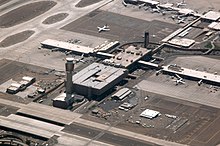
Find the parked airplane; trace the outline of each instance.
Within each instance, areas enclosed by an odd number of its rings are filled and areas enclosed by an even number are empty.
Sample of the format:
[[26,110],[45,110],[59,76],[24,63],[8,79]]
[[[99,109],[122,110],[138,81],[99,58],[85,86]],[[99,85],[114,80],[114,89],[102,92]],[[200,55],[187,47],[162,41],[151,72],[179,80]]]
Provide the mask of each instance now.
[[155,59],[162,61],[164,60],[164,58],[157,56],[153,55],[152,58]]
[[145,6],[144,9],[146,11],[150,8],[147,6]]
[[177,74],[175,74],[176,78],[179,79],[183,79]]
[[164,115],[169,118],[176,119],[177,117],[178,116],[167,114]]
[[181,18],[183,19],[180,19],[176,22],[178,23],[176,24],[185,23],[185,18]]
[[85,61],[81,59],[76,59],[72,60],[76,62],[74,63],[79,63],[80,62],[85,63]]
[[107,24],[102,27],[98,27],[100,26],[97,27],[99,33],[103,31],[109,31],[110,30],[108,25]]
[[182,78],[177,74],[175,74],[175,75],[177,79],[178,80],[174,80],[176,83],[176,85],[182,84],[186,84],[185,83],[183,80],[183,78]]
[[64,52],[66,56],[67,55],[68,55],[72,53],[72,51],[66,51]]
[[185,0],[180,1],[182,2],[178,2],[176,3],[177,7],[186,6]]
[[134,5],[138,4],[138,0],[122,0],[127,4],[134,4]]
[[123,0],[122,0],[122,4],[126,7],[129,5]]
[[160,9],[157,5],[155,9],[154,7],[151,12],[154,13],[162,13],[160,14],[165,15],[165,12],[161,10],[161,7]]
[[177,15],[173,15],[169,18],[172,18],[174,20],[178,18],[178,16]]
[[156,71],[156,76],[158,76],[162,71],[163,70],[160,70]]
[[151,12],[154,13],[161,13],[159,9],[155,8],[153,8]]
[[80,58],[75,58],[72,60],[76,62],[74,63],[79,63],[80,62],[85,63],[84,59],[83,61],[84,57],[84,54],[82,54]]
[[202,84],[203,80],[201,79],[202,80],[198,81],[198,86],[200,86]]
[[174,4],[172,3],[167,3],[169,2],[162,4],[161,4],[157,6],[167,11],[174,11],[174,9],[172,8]]
[[51,49],[51,52],[57,51],[61,49],[59,48],[55,48]]
[[150,61],[152,63],[157,60],[156,59],[155,57],[154,59]]
[[185,83],[182,78],[180,79],[175,80],[176,84],[177,85],[181,84],[185,84]]
[[55,52],[58,51],[64,53],[66,55],[68,55],[72,53],[72,51],[67,50],[60,48],[55,48],[51,49],[51,52]]
[[139,9],[143,8],[146,4],[144,3],[139,5],[138,6]]
[[183,15],[179,15],[178,14],[177,19],[180,20],[187,17],[187,14],[181,14]]

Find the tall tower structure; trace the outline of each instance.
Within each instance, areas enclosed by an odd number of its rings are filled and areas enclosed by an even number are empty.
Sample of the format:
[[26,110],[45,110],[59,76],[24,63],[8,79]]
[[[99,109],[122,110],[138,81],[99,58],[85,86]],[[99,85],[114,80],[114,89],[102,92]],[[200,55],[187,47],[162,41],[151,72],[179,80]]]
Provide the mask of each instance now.
[[145,32],[144,35],[144,48],[148,48],[147,47],[149,43],[149,32]]
[[66,64],[65,62],[66,72],[66,95],[67,97],[71,97],[73,92],[73,83],[72,78],[74,69],[73,58],[66,58]]

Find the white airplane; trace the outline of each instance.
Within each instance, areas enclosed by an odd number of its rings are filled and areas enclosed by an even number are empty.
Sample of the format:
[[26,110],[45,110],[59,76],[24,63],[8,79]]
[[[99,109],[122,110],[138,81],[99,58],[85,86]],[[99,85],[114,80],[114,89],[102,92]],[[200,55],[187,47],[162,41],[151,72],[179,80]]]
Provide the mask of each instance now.
[[177,7],[186,6],[185,0],[180,1],[182,2],[177,2],[176,5]]
[[81,56],[81,59],[84,59],[84,52]]
[[198,81],[198,86],[200,86],[202,84],[203,80],[201,79],[202,80]]
[[154,8],[153,10],[152,8],[152,13],[153,13],[157,12],[155,13],[161,13],[159,9]]
[[174,20],[178,18],[178,16],[177,15],[173,15],[169,18],[172,18]]
[[54,52],[60,50],[60,48],[55,48],[51,49],[51,52]]
[[103,31],[109,31],[110,30],[108,25],[107,24],[102,27],[98,27],[100,26],[97,27],[99,33]]
[[176,84],[174,85],[184,84],[185,84],[185,83],[182,78],[180,79],[175,80]]
[[152,9],[152,13],[157,12],[157,13],[161,13],[161,9],[157,6],[155,6],[157,7]]
[[161,7],[160,9],[157,5],[155,9],[154,7],[151,11],[153,13],[162,13],[160,14],[165,15],[165,12],[161,10]]
[[179,20],[178,19],[177,24],[185,23],[185,18],[183,18]]
[[152,58],[155,59],[160,60],[158,61],[163,61],[164,59],[164,58],[157,56],[153,55]]
[[179,79],[183,79],[177,74],[175,74],[176,78]]
[[140,9],[144,7],[145,5],[145,3],[138,5],[139,10]]
[[157,60],[156,59],[155,57],[154,59],[150,61],[152,63]]
[[164,115],[169,118],[176,119],[177,117],[178,116],[167,114]]
[[74,63],[79,63],[80,62],[85,63],[85,61],[80,59],[76,59],[72,60],[76,62]]
[[122,0],[122,4],[126,7],[129,5],[123,0]]
[[175,75],[177,79],[178,80],[174,80],[176,83],[176,85],[182,84],[186,84],[185,83],[183,80],[183,78],[182,78],[177,74],[175,74]]
[[162,71],[163,70],[160,70],[156,71],[156,76],[158,76]]
[[76,62],[74,63],[79,63],[80,62],[85,63],[84,59],[83,61],[84,57],[84,54],[82,54],[80,58],[75,58],[72,60]]
[[174,4],[172,3],[170,3],[166,2],[166,3],[158,5],[158,7],[159,7],[166,10],[167,11],[173,11],[173,8],[172,8]]
[[180,20],[187,17],[187,14],[181,14],[183,15],[179,15],[178,14],[177,19]]
[[68,55],[72,53],[72,51],[66,51],[64,52],[66,56],[67,55]]
[[150,8],[147,6],[145,6],[144,9],[146,11]]

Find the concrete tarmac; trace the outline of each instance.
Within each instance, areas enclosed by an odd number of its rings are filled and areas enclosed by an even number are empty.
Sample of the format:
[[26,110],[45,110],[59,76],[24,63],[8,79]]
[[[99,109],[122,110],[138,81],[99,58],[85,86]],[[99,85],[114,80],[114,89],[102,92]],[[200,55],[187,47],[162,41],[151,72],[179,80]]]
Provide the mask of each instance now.
[[[137,142],[141,142],[140,141],[148,143],[152,143],[156,145],[173,146],[182,146],[184,145],[173,142],[167,141],[160,139],[155,138],[144,135],[129,131],[117,128],[111,126],[98,123],[86,120],[79,117],[73,120],[74,123],[81,124],[85,127],[93,128],[110,133],[113,135],[120,135],[130,140],[133,139]],[[7,105],[12,105],[19,108],[25,108],[28,106],[24,104],[19,104],[16,102],[0,99],[0,103]],[[107,133],[106,136],[103,132],[103,135],[100,136],[95,139],[90,139],[89,144],[90,144],[94,141],[98,141],[99,139],[103,141],[106,141],[106,139],[110,141],[109,136]],[[53,133],[56,135],[61,136],[61,135],[59,131],[58,133]],[[121,141],[118,141],[118,142],[120,146]],[[38,111],[41,112],[47,112],[45,111]],[[76,135],[74,134],[68,134],[71,135]],[[65,133],[66,132],[61,132],[61,133]],[[50,109],[49,107],[46,109]],[[84,128],[84,132],[85,134],[85,130]],[[67,114],[69,112],[68,110]],[[54,116],[56,116],[55,114]],[[57,116],[56,118],[58,118]]]

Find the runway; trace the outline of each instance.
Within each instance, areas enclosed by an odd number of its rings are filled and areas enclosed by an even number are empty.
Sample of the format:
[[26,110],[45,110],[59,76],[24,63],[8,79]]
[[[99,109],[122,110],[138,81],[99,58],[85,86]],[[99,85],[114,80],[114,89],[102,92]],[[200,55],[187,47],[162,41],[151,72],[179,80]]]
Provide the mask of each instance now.
[[122,145],[131,146],[157,146],[157,144],[154,144],[149,142],[145,142],[133,139],[117,134],[109,132],[106,130],[102,130],[93,128],[78,124],[79,123],[74,123],[64,128],[63,131],[71,134],[75,134],[80,136],[85,137],[90,139],[99,141],[107,143],[118,146],[124,146]]

